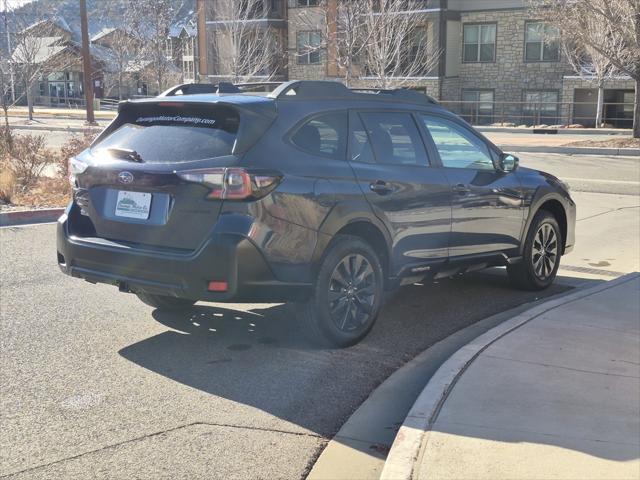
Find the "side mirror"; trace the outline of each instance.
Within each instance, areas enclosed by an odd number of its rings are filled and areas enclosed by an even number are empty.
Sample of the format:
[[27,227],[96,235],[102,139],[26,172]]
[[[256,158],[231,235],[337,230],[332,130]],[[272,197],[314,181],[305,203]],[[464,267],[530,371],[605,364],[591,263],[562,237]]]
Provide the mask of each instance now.
[[495,166],[498,171],[503,173],[507,173],[512,172],[516,170],[519,164],[519,159],[514,155],[506,153],[502,153],[498,158]]

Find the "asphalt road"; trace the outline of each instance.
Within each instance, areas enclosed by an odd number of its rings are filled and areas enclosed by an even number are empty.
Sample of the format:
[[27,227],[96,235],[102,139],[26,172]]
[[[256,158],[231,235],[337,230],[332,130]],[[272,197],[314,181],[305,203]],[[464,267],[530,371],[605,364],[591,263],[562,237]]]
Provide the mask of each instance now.
[[[431,285],[413,285],[402,289],[389,300],[371,334],[360,345],[344,350],[318,349],[305,340],[294,315],[288,306],[200,304],[189,314],[162,314],[139,302],[134,295],[119,293],[114,287],[90,284],[61,275],[56,264],[53,225],[0,229],[0,383],[0,476],[19,478],[303,478],[325,444],[349,416],[388,375],[429,346],[460,329],[490,315],[567,288],[559,284],[541,294],[512,290],[503,274],[480,273]],[[562,270],[565,276],[597,275],[601,268],[600,278],[612,278],[620,270],[637,269],[638,197],[632,194],[619,195],[612,181],[638,181],[640,165],[613,158],[588,159],[598,165],[569,157],[522,154],[523,165],[539,166],[545,162],[553,173],[591,180],[584,187],[612,193],[576,192],[579,208],[578,244],[589,245],[589,256],[572,254],[563,262],[574,270]],[[609,238],[593,237],[596,220],[616,238],[627,237],[627,243],[612,244]]]

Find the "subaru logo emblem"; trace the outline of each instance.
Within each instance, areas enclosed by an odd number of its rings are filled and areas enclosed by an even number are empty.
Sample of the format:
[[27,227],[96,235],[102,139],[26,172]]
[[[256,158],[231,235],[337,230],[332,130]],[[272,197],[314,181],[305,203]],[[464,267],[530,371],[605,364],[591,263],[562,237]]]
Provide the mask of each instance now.
[[133,174],[127,171],[123,171],[118,174],[118,181],[124,184],[129,184],[133,182],[134,178]]

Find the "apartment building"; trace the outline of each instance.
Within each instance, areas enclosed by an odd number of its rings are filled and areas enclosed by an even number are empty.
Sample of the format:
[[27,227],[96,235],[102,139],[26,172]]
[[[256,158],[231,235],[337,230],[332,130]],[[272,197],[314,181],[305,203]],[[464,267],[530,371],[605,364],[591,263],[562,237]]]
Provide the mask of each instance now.
[[[594,124],[598,90],[588,78],[576,74],[563,56],[558,44],[548,39],[553,36],[552,28],[533,17],[526,7],[526,0],[423,0],[401,13],[423,26],[434,51],[441,51],[437,66],[420,77],[412,77],[406,84],[436,97],[448,107],[476,124],[506,123],[515,124],[579,124],[590,126]],[[264,10],[257,27],[271,29],[278,37],[282,50],[273,79],[321,79],[340,80],[344,72],[336,65],[334,48],[323,40],[335,14],[337,0],[264,0]],[[224,20],[216,18],[216,0],[199,0],[201,5],[198,22],[200,51],[208,53],[200,57],[200,81],[214,81],[227,78],[216,59],[215,46],[221,43],[214,38]],[[615,126],[630,127],[632,122],[634,86],[630,78],[620,77],[608,81],[605,90],[604,121]],[[376,80],[362,71],[354,81],[355,85],[365,87],[376,86]],[[265,71],[262,78],[270,77]]]

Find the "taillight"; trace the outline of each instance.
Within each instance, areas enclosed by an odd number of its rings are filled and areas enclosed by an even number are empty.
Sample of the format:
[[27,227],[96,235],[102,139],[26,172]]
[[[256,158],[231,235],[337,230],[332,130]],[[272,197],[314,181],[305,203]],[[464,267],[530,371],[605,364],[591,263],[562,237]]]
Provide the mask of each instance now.
[[282,179],[282,175],[270,173],[249,171],[242,168],[213,168],[211,169],[204,169],[175,172],[181,179],[191,182],[205,185],[210,190],[206,197],[212,199],[242,200],[249,199],[255,199],[263,197],[272,191]]

